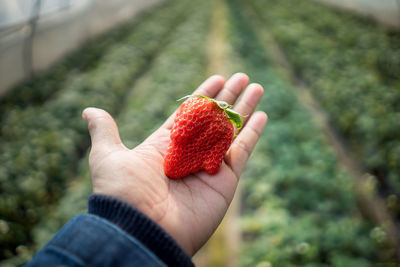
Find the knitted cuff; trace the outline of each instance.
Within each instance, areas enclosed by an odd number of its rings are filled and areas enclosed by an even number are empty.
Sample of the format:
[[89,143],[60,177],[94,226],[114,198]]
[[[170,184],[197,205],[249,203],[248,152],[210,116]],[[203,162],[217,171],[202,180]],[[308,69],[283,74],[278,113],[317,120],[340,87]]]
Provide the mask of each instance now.
[[88,204],[88,212],[103,218],[115,224],[139,241],[156,255],[160,259],[169,266],[194,266],[190,258],[169,234],[149,218],[134,207],[116,198],[104,195],[94,194],[89,197]]

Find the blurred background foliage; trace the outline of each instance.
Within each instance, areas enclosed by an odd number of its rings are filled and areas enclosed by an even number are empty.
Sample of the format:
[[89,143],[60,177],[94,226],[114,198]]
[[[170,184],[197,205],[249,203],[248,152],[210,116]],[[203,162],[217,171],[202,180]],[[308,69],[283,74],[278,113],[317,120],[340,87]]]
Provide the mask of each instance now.
[[206,78],[213,60],[208,53],[213,43],[210,34],[214,28],[212,17],[222,5],[227,10],[223,18],[227,27],[220,33],[230,51],[223,51],[231,73],[238,71],[247,73],[252,81],[263,85],[266,92],[258,108],[268,112],[269,122],[244,172],[241,187],[239,220],[242,239],[238,266],[399,266],[399,245],[391,240],[384,221],[374,221],[363,213],[353,175],[339,163],[340,159],[310,112],[297,97],[295,84],[276,61],[270,45],[278,45],[298,79],[302,81],[327,115],[330,124],[340,136],[351,154],[364,167],[372,199],[375,195],[386,204],[383,208],[398,231],[400,212],[400,108],[400,34],[398,30],[384,26],[366,18],[335,9],[310,0],[247,0],[190,1],[172,0],[154,7],[98,37],[60,60],[49,69],[18,85],[0,100],[0,254],[1,266],[23,265],[69,218],[86,211],[86,200],[91,191],[87,162],[89,135],[80,114],[85,107],[94,106],[106,109],[115,117],[124,143],[132,148],[158,127],[178,105],[175,100],[193,91],[200,82]]

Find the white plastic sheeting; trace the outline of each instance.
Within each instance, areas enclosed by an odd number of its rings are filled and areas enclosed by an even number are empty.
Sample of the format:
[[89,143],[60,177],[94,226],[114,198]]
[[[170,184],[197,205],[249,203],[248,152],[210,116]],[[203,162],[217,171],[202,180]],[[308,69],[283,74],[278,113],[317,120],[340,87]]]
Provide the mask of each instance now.
[[75,49],[91,38],[130,18],[141,11],[165,0],[0,0],[0,97],[18,82],[31,76],[34,72],[48,68],[58,59],[67,53]]
[[40,16],[45,16],[45,15],[60,11],[81,5],[86,5],[94,0],[44,0],[40,1],[22,0],[0,0],[0,27],[3,28],[6,26],[12,26],[23,23],[28,22],[35,14],[35,8],[39,3],[41,8],[37,8],[38,14]]
[[392,27],[400,28],[400,0],[317,0],[327,4],[345,9],[359,13],[359,14],[371,17],[379,22],[380,22]]

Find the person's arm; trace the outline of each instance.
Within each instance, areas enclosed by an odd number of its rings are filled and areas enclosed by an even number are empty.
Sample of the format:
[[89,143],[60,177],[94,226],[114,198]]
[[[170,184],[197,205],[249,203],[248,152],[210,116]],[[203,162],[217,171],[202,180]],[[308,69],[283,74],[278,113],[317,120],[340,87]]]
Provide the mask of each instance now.
[[[222,100],[234,106],[234,110],[240,114],[247,115],[243,120],[243,126],[231,145],[218,172],[214,176],[202,171],[177,180],[170,179],[164,174],[163,162],[170,139],[170,131],[173,124],[174,114],[157,130],[142,143],[133,149],[128,149],[122,144],[116,124],[111,116],[103,110],[95,108],[84,109],[83,117],[87,122],[92,142],[89,163],[93,192],[103,197],[92,197],[89,202],[89,214],[76,217],[65,226],[32,260],[31,265],[45,265],[44,261],[53,260],[63,264],[65,260],[73,266],[95,265],[102,261],[101,266],[117,266],[129,262],[134,266],[156,266],[160,264],[175,266],[184,266],[191,265],[190,259],[210,237],[221,221],[231,202],[243,168],[268,121],[265,112],[254,111],[263,94],[263,88],[258,84],[248,84],[249,79],[243,72],[232,76],[227,82],[220,76],[215,75],[206,80],[193,94],[205,96]],[[124,256],[127,261],[120,261]],[[241,98],[235,103],[243,91]],[[171,262],[172,258],[179,262]],[[66,258],[67,253],[71,258]]]
[[88,205],[88,214],[77,216],[67,223],[47,245],[43,247],[27,265],[28,266],[132,266],[194,266],[190,258],[168,233],[145,215],[132,206],[118,199],[103,195],[90,195]]

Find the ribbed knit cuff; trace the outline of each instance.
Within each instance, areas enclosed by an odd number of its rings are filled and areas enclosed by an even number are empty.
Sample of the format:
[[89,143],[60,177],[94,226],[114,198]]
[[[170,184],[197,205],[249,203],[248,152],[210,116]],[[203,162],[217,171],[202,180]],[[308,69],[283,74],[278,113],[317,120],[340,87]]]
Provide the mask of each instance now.
[[102,217],[115,224],[139,241],[151,251],[168,266],[194,266],[190,258],[169,234],[149,218],[134,207],[118,199],[104,195],[94,194],[90,196],[88,201],[89,213]]

